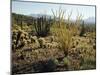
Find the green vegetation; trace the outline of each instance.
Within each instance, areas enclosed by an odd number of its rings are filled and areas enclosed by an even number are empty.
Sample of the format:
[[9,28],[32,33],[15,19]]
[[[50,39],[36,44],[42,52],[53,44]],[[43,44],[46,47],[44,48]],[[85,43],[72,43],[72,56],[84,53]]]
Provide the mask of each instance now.
[[39,18],[38,18],[34,21],[34,25],[37,37],[38,36],[42,36],[43,37],[48,35],[50,31],[51,22],[49,18],[48,21],[45,15],[45,17],[43,16]]

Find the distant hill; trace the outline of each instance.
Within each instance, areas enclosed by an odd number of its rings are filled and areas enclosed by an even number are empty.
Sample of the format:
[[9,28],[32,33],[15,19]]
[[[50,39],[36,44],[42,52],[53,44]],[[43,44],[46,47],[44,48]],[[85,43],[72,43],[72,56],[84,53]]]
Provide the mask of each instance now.
[[95,24],[96,23],[95,18],[96,17],[90,17],[86,19],[83,21],[87,24]]
[[42,16],[46,16],[47,18],[51,18],[52,16],[51,15],[41,14],[31,14],[28,16],[31,16],[35,18],[41,17]]
[[[95,22],[95,17],[90,17],[86,19],[84,19],[85,24],[95,24],[96,20]],[[30,16],[37,18],[42,16],[46,16],[47,18],[51,18],[49,17],[53,18],[53,16],[44,14],[30,14]],[[56,19],[58,19],[57,17]],[[73,19],[72,21],[74,21]]]

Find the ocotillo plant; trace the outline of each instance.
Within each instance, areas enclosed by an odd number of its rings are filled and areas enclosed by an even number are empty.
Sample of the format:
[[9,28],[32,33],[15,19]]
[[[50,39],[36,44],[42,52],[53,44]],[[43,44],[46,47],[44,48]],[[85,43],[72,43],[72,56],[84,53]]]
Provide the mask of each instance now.
[[34,22],[34,24],[37,37],[38,36],[44,37],[47,36],[50,30],[51,22],[51,18],[49,19],[46,18],[46,16],[44,16],[37,18]]
[[[52,9],[52,11],[54,18],[54,23],[52,27],[52,28],[54,32],[53,31],[54,34],[57,38],[57,40],[60,44],[60,49],[64,51],[65,56],[69,55],[68,54],[68,50],[70,50],[71,46],[71,44],[72,40],[71,42],[72,35],[71,31],[66,27],[65,18],[65,12],[62,8],[61,10],[61,6],[58,11],[54,12]],[[58,12],[58,13],[57,14],[57,12]],[[70,17],[69,16],[69,18],[70,18]],[[57,19],[57,20],[56,21],[56,19]],[[68,25],[69,25],[69,24],[68,23]]]

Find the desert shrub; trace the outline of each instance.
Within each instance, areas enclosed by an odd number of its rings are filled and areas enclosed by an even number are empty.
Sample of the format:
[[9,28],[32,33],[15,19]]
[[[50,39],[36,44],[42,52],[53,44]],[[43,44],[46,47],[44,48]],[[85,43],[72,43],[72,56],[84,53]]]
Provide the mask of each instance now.
[[84,24],[84,31],[87,32],[96,32],[96,28],[95,24]]
[[76,17],[76,18],[75,22],[70,25],[70,29],[72,30],[74,37],[76,35],[80,35],[81,28],[80,24],[81,26],[82,18],[83,16],[80,14],[79,13]]
[[[53,33],[52,31],[52,33],[57,37],[57,41],[58,41],[60,45],[60,49],[63,50],[64,50],[65,55],[67,55],[69,48],[70,50],[71,44],[72,32],[67,28],[65,22],[64,24],[64,19],[65,11],[63,11],[60,7],[58,13],[59,14],[55,14],[53,10],[52,11],[54,16],[54,22],[52,28]],[[58,22],[55,20],[56,18],[57,15],[58,17]]]
[[72,36],[71,32],[64,27],[65,28],[56,29],[56,35],[58,39],[59,44],[60,42],[60,47],[63,51],[64,49],[64,51],[67,56],[68,50],[69,50],[71,46],[71,40],[72,42],[71,38]]
[[59,63],[60,62],[56,59],[54,59],[54,62],[57,66]]
[[63,49],[65,53],[67,56],[68,50],[72,49],[71,48],[72,42],[72,36],[79,35],[80,31],[80,26],[82,18],[82,15],[77,15],[76,20],[77,21],[73,22],[71,20],[72,11],[69,15],[68,13],[68,17],[66,21],[65,18],[65,11],[60,8],[59,7],[59,11],[54,12],[52,9],[52,12],[54,16],[54,22],[51,29],[52,33],[56,36],[59,43],[60,43],[60,47],[62,51]]
[[64,66],[65,66],[67,70],[76,70],[80,69],[80,61],[79,60],[73,59],[69,56],[65,57],[63,60]]
[[77,51],[75,52],[79,54],[78,55],[77,57],[81,58],[79,59],[80,61],[80,67],[78,68],[83,69],[94,69],[96,66],[96,53],[95,49],[92,48],[94,47],[86,43],[80,42],[80,43],[76,48]]
[[81,62],[80,69],[95,69],[96,67],[96,61],[95,56],[92,56],[86,55],[86,57],[83,57]]
[[31,36],[31,43],[35,43],[37,41],[37,37],[35,36]]
[[44,38],[39,38],[38,40],[40,44],[41,49],[42,48],[46,48],[45,47],[46,42]]
[[13,29],[12,32],[12,48],[13,50],[22,48],[23,47],[28,44],[28,40],[29,38],[28,33],[23,30],[19,29]]
[[18,30],[17,31],[22,28],[16,24],[13,24],[12,27],[12,31]]
[[41,16],[43,17],[40,17],[35,20],[34,21],[35,31],[37,36],[43,36],[41,37],[47,36],[50,30],[51,23],[50,19],[49,19],[45,16]]
[[81,35],[82,37],[85,32],[84,21],[83,22],[81,26],[80,37]]
[[68,67],[68,66],[70,63],[68,58],[66,56],[63,60],[64,65]]
[[[95,50],[91,49],[88,49],[84,52],[80,54],[84,57],[82,57],[81,65],[81,69],[91,69],[96,68],[96,57],[95,53],[96,55]],[[87,67],[86,68],[86,66],[87,66]]]

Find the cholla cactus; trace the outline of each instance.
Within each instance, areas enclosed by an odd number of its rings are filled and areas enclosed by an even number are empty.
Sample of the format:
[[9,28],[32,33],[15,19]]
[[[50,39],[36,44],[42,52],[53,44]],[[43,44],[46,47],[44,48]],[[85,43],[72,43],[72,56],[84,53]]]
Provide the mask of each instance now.
[[39,38],[39,40],[38,40],[40,44],[40,47],[45,48],[45,46],[46,42],[44,38]]
[[38,36],[43,36],[41,37],[47,36],[50,30],[51,22],[51,20],[46,18],[46,16],[41,16],[43,17],[40,17],[35,20],[34,21],[35,29],[37,37]]
[[34,43],[37,41],[37,37],[36,36],[32,36],[31,38],[31,42]]

